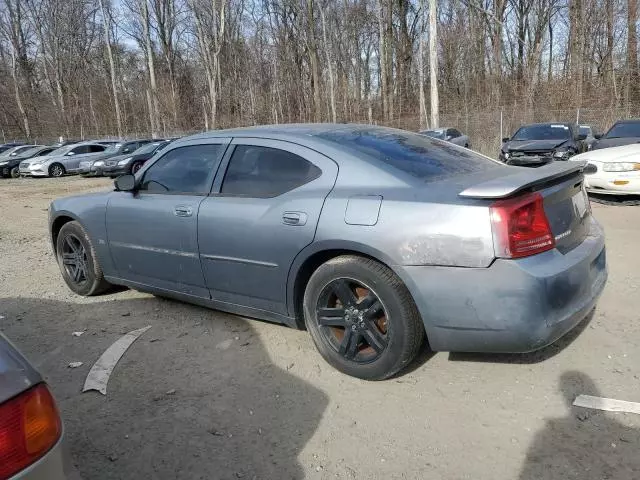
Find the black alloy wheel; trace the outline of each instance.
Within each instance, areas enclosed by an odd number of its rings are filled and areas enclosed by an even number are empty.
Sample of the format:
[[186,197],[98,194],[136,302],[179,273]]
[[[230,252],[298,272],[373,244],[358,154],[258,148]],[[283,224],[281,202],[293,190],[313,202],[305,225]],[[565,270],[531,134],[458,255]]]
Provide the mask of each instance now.
[[87,265],[88,263],[87,252],[84,246],[80,240],[76,235],[69,233],[64,238],[61,251],[62,263],[70,279],[79,287],[88,281]]
[[142,162],[134,162],[132,165],[131,169],[131,173],[134,174],[136,173],[142,168],[143,164]]
[[15,179],[20,177],[19,168],[17,165],[10,170],[10,176]]
[[96,252],[88,235],[80,223],[72,221],[63,225],[58,234],[55,242],[57,259],[64,280],[69,288],[77,294],[84,296],[90,296],[102,293],[110,289],[112,285],[105,280]]
[[373,259],[354,255],[343,255],[331,259],[319,266],[312,274],[306,286],[303,301],[303,311],[305,324],[318,351],[327,362],[343,373],[366,380],[380,380],[388,378],[401,370],[413,360],[423,344],[425,336],[424,324],[412,296],[400,278],[388,267]]
[[52,177],[61,177],[65,174],[65,170],[63,166],[58,163],[54,163],[56,164],[51,165],[49,169],[49,175]]
[[373,361],[380,357],[388,345],[387,334],[387,312],[379,298],[373,290],[358,281],[346,278],[340,278],[329,283],[322,292],[318,300],[316,310],[316,316],[320,331],[324,338],[335,351],[346,359],[361,363],[365,363]]

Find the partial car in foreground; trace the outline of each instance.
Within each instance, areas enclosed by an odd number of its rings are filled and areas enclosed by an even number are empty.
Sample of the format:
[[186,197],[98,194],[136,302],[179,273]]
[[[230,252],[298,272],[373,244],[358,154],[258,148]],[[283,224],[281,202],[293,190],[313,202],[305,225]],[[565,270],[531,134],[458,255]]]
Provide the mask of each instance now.
[[541,123],[522,126],[511,137],[503,138],[503,143],[498,159],[509,165],[532,167],[539,167],[555,160],[567,160],[574,155],[586,151],[587,147],[585,140],[587,136],[579,131],[578,126],[574,123]]
[[21,480],[66,480],[69,466],[63,447],[63,426],[53,397],[41,376],[0,332],[0,479]]
[[89,142],[85,142],[68,145],[57,149],[45,156],[22,161],[19,166],[20,176],[59,177],[69,174],[79,173],[80,167],[80,163],[84,160],[91,159],[103,153],[107,147],[100,144]]
[[461,132],[455,128],[437,128],[435,129],[431,129],[420,131],[419,134],[424,135],[441,140],[447,141],[457,145],[462,146],[466,148],[471,148],[471,143],[469,137]]
[[578,155],[571,159],[580,162],[586,162],[593,167],[585,170],[585,186],[588,192],[599,194],[622,195],[640,195],[640,143],[594,150]]
[[123,175],[115,181],[116,191],[58,199],[50,205],[49,230],[62,277],[73,292],[87,296],[107,291],[111,285],[121,285],[229,312],[308,329],[321,355],[335,368],[363,379],[384,379],[403,369],[418,354],[425,336],[435,351],[526,352],[549,345],[577,325],[593,308],[607,280],[604,234],[591,213],[583,186],[582,162],[559,162],[537,169],[514,168],[460,147],[406,131],[366,125],[307,125],[301,124],[216,131],[184,138],[170,144],[135,175]]
[[19,165],[22,161],[37,157],[45,156],[50,154],[57,148],[53,146],[34,146],[34,147],[26,150],[17,155],[6,158],[0,158],[0,177],[6,177],[16,178],[20,177]]
[[631,144],[640,143],[640,119],[630,119],[616,122],[603,136],[598,136],[596,141],[593,145],[592,149],[600,149]]

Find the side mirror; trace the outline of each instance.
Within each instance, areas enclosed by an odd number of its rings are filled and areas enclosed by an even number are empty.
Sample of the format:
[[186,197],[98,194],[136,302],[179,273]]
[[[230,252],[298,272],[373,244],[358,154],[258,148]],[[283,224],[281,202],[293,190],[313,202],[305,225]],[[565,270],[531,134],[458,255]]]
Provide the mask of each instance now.
[[600,133],[596,133],[595,135],[594,133],[594,138],[597,139],[601,139],[603,135]]
[[577,136],[577,140],[580,141],[584,141],[587,137],[587,135],[585,134],[580,134]]
[[502,137],[502,142],[505,143],[509,141],[511,139],[508,137],[504,137],[503,139]]
[[114,182],[115,187],[117,191],[135,191],[136,187],[136,180],[134,175],[130,174],[126,174],[116,178]]
[[66,156],[71,156],[75,155],[75,152],[71,151],[67,153]]

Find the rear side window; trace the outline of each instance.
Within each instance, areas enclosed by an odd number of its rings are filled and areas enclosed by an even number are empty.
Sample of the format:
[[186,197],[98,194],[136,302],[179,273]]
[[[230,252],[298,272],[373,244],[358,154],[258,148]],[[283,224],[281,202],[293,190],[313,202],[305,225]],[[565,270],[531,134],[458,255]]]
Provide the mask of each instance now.
[[225,175],[221,190],[221,194],[244,196],[256,198],[268,198],[277,196],[292,190],[309,182],[319,177],[322,172],[318,167],[298,155],[282,150],[268,147],[239,145],[235,149]]
[[106,148],[106,147],[99,145],[90,145],[89,148],[91,153],[103,152]]
[[319,134],[318,137],[328,140],[375,159],[396,169],[419,179],[427,181],[433,179],[458,174],[476,173],[499,167],[497,162],[469,150],[463,149],[447,142],[442,142],[426,136],[398,130],[384,129],[373,129],[369,130],[343,131],[332,131]]
[[145,173],[139,190],[153,193],[208,194],[214,173],[219,160],[221,145],[217,144],[187,146],[174,149],[168,152],[151,166]]

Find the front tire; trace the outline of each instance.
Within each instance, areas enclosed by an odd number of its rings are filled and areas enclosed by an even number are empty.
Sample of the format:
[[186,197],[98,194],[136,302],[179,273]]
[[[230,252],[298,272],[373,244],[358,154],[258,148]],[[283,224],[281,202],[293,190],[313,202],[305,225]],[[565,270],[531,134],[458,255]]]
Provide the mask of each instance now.
[[131,165],[131,174],[136,174],[142,167],[144,163],[139,161],[135,162]]
[[19,168],[17,165],[10,170],[10,177],[15,179],[20,177]]
[[57,259],[63,278],[70,289],[79,295],[86,296],[98,295],[109,289],[111,285],[105,280],[94,248],[88,235],[79,222],[72,221],[62,225],[56,241],[56,251]]
[[334,258],[320,266],[312,275],[307,285],[304,296],[304,311],[305,323],[318,350],[325,360],[339,371],[355,377],[367,380],[382,380],[394,375],[410,363],[418,353],[423,343],[425,334],[421,318],[413,300],[405,285],[389,268],[374,260],[357,256],[348,255]]
[[50,177],[62,177],[66,173],[65,169],[63,165],[59,163],[53,163],[49,168],[48,172]]

